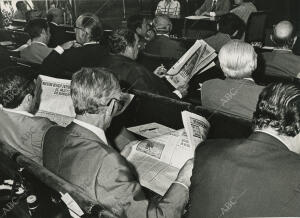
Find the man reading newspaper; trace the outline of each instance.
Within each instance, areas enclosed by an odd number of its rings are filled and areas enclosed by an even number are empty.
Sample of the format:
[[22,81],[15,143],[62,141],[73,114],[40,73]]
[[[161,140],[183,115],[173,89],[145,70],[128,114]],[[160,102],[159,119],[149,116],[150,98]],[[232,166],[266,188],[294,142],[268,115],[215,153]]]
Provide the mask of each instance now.
[[[208,132],[210,125],[204,117],[185,111],[182,114],[183,123],[185,128],[176,131],[172,131],[166,134],[157,137],[144,140],[137,142],[133,145],[130,153],[124,156],[136,167],[136,169],[139,175],[141,185],[163,196],[171,185],[175,180],[181,167],[182,167],[187,160],[193,158],[196,147],[200,142],[204,141]],[[153,124],[149,124],[149,131],[156,131],[156,128],[153,128]],[[141,127],[131,128],[129,130],[138,132]],[[145,125],[142,125],[143,130],[146,130]]]

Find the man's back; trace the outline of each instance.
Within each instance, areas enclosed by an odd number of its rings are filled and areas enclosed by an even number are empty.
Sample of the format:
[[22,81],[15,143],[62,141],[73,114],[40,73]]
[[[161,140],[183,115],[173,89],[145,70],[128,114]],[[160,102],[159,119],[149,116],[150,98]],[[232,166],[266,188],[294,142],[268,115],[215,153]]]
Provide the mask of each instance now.
[[72,74],[78,70],[83,67],[94,67],[103,66],[104,63],[108,54],[107,48],[101,45],[97,44],[88,44],[81,47],[68,49],[61,55],[55,51],[51,52],[44,60],[42,66],[42,71],[47,75],[60,77],[63,72],[69,72],[68,77],[71,78]]
[[163,35],[158,35],[151,41],[146,45],[144,52],[154,55],[164,57],[168,57],[178,59],[186,52],[186,49],[181,42],[173,39],[171,39],[167,36]]
[[271,52],[266,52],[262,54],[263,58],[264,66],[264,71],[265,75],[269,76],[286,77],[297,77],[297,76],[300,72],[300,56],[298,56],[292,53],[292,51],[286,50],[275,50]]
[[22,50],[21,50],[20,54],[21,58],[27,61],[34,63],[41,64],[46,57],[50,54],[53,49],[48,47],[47,46],[47,45],[36,42],[32,42],[31,45],[28,46]]
[[248,119],[252,119],[253,112],[255,111],[257,100],[258,102],[258,97],[263,88],[264,87],[256,85],[253,81],[245,79],[227,79],[223,80],[219,79],[213,79],[207,81],[203,83],[201,93],[201,97],[202,105],[211,108],[211,109],[243,117]]
[[233,217],[290,216],[299,216],[300,211],[299,204],[300,197],[299,193],[300,179],[300,156],[292,152],[281,142],[274,137],[265,133],[259,132],[254,132],[248,139],[242,140],[229,140],[225,139],[215,140],[208,140],[197,148],[190,192],[191,205],[188,218]]
[[0,141],[6,143],[10,145],[26,156],[30,158],[36,162],[42,165],[42,141],[44,136],[46,132],[52,125],[51,121],[46,118],[29,116],[30,115],[20,113],[5,111],[0,111]]

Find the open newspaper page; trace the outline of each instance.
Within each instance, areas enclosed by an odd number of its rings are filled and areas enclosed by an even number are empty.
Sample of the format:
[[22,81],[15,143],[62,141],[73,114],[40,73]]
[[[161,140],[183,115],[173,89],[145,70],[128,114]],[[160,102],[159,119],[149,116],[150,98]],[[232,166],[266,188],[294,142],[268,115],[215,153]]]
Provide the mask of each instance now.
[[[187,135],[185,129],[174,131],[164,135],[149,139],[144,140],[137,143],[133,146],[130,154],[126,157],[135,167],[138,173],[141,185],[163,196],[171,185],[175,180],[180,170],[187,160],[194,157],[195,146],[190,143]],[[209,125],[203,125],[203,128],[208,128],[199,132],[205,134],[208,132]],[[204,134],[201,138],[205,139]]]
[[188,83],[191,78],[200,71],[201,72],[205,71],[203,69],[207,70],[214,65],[210,64],[214,59],[217,55],[212,47],[208,45],[205,41],[201,40],[197,40],[193,46],[181,57],[167,73],[166,79],[176,88],[177,88]]
[[37,81],[37,85],[40,93],[40,103],[38,113],[37,111],[36,116],[46,117],[60,125],[65,126],[72,122],[75,116],[75,113],[72,100],[70,96],[70,80],[61,79],[40,75]]
[[188,137],[189,143],[195,148],[203,141],[205,140],[209,130],[210,126],[209,122],[203,117],[199,115],[187,111],[183,111],[182,114],[182,118],[185,130],[186,130]]

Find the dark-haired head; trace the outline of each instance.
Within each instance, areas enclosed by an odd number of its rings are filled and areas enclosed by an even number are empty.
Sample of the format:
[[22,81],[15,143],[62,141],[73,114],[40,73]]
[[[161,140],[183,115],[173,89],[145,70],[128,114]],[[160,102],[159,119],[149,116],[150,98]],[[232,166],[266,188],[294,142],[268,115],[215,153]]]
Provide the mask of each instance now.
[[40,19],[34,19],[29,21],[25,29],[25,30],[29,35],[32,40],[38,38],[43,38],[40,40],[46,44],[48,43],[50,36],[49,27],[47,21],[44,19],[38,18]]
[[120,54],[128,57],[132,59],[136,59],[138,54],[139,48],[139,39],[137,35],[135,33],[128,29],[116,29],[109,38],[109,44],[110,52],[113,54]]
[[146,18],[142,15],[137,14],[129,17],[127,21],[127,28],[133,32],[134,32],[140,36],[145,37],[145,36],[147,32],[147,22]]
[[34,77],[29,75],[31,74],[27,68],[19,67],[8,67],[0,70],[0,102],[5,108],[14,109],[22,106],[24,110],[29,111],[27,112],[32,112],[34,102],[33,98],[34,96],[35,88]]
[[274,129],[280,135],[286,136],[293,137],[299,134],[300,130],[300,85],[295,83],[279,83],[277,84],[271,84],[264,88],[262,92],[259,97],[256,110],[253,116],[253,125],[254,129],[261,130],[268,128]]

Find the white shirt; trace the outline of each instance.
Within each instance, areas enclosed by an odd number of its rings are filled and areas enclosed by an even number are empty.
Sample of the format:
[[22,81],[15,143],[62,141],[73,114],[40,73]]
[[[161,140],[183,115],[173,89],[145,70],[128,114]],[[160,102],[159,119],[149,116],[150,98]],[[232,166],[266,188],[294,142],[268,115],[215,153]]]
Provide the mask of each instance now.
[[102,129],[95,126],[79,120],[75,119],[74,118],[73,122],[89,130],[98,136],[99,139],[103,141],[107,146],[108,144],[105,134],[103,129],[102,131]]
[[20,114],[30,117],[34,117],[34,115],[26,111],[21,111],[13,109],[3,108],[5,107],[1,108],[0,106],[0,110],[1,110],[14,113]]
[[163,14],[171,16],[179,16],[180,14],[180,3],[178,1],[174,0],[172,0],[168,3],[164,0],[163,0],[158,3],[157,8],[155,14]]
[[32,41],[31,44],[40,44],[44,46],[48,47],[45,43],[37,41]]

